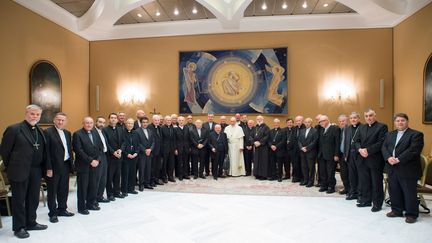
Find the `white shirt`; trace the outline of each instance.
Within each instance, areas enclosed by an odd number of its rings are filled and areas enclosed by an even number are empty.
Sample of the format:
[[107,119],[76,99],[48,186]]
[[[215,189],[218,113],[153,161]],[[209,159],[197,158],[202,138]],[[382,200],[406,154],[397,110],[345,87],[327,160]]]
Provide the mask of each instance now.
[[64,131],[62,129],[58,129],[56,126],[56,130],[58,131],[60,137],[65,151],[64,156],[64,161],[66,161],[70,159],[69,151],[67,145],[67,143]]
[[97,130],[100,137],[102,141],[103,145],[103,152],[105,153],[107,152],[107,148],[105,138],[103,134],[102,135],[102,130],[101,130],[97,128],[95,129]]
[[149,138],[148,133],[148,132],[147,128],[142,128],[146,138],[148,139]]
[[305,138],[307,138],[307,136],[311,128],[306,128],[305,134]]
[[398,131],[396,139],[395,146],[392,152],[393,157],[395,157],[395,149],[398,143],[406,130],[406,129],[402,131]]

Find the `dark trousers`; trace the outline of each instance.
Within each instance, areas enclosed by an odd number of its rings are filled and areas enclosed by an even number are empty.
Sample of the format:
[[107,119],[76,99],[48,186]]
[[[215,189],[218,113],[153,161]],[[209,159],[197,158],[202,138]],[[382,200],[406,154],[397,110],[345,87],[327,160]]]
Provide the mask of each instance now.
[[333,159],[329,160],[322,158],[320,159],[319,160],[319,172],[318,170],[320,181],[320,187],[323,188],[330,188],[334,189],[336,184],[335,173],[336,166],[336,162]]
[[111,155],[108,159],[108,174],[106,188],[108,197],[112,196],[115,194],[119,194],[120,192],[120,183],[121,173],[122,161],[121,159],[113,158]]
[[168,151],[166,154],[164,151],[163,159],[162,178],[165,179],[173,179],[174,177],[175,159],[174,151]]
[[185,168],[187,171],[188,172],[184,175],[187,176],[185,175],[189,176],[193,173],[191,173],[191,168],[192,154],[190,151],[188,154],[188,158],[186,163]]
[[97,188],[97,197],[98,199],[102,199],[107,183],[108,165],[107,158],[105,153],[102,153],[101,158],[99,162],[98,169],[98,174],[96,178]]
[[297,149],[294,154],[292,162],[292,168],[293,166],[292,175],[293,179],[298,179],[302,181],[303,179],[302,169],[301,156],[302,151],[301,151],[298,149]]
[[284,178],[283,177],[284,171],[285,169],[285,176],[289,178],[290,173],[290,169],[289,164],[287,168],[287,157],[285,156],[283,157],[277,157],[277,162],[276,166],[277,168],[277,177],[280,179]]
[[195,177],[198,176],[202,176],[204,171],[204,165],[207,155],[207,149],[205,148],[201,148],[203,149],[194,149],[192,153],[192,173]]
[[269,149],[269,159],[268,176],[266,176],[270,179],[276,179],[277,175],[277,167],[278,159],[275,151]]
[[152,182],[155,183],[160,179],[161,179],[160,175],[161,173],[161,169],[162,163],[160,154],[153,154],[152,158],[151,167],[151,172]]
[[243,151],[244,160],[245,166],[246,175],[248,176],[251,175],[252,171],[253,155],[253,150],[247,150],[246,147]]
[[17,231],[28,226],[34,226],[36,223],[36,211],[38,207],[39,203],[39,197],[42,172],[40,167],[32,167],[30,170],[30,176],[25,180],[20,182],[10,181],[11,188],[12,192],[12,198],[11,205],[13,214],[12,217],[13,226],[12,227],[13,231]]
[[136,170],[137,158],[131,159],[127,158],[123,158],[122,166],[121,173],[122,171],[121,178],[121,189],[122,193],[127,193],[130,191],[134,191],[135,186],[136,182]]
[[287,154],[284,160],[283,167],[284,165],[285,178],[287,179],[291,178],[291,166],[293,159],[293,152],[294,151],[290,150],[286,152],[288,153]]
[[189,154],[186,150],[180,151],[179,149],[178,153],[177,160],[178,161],[176,171],[176,176],[180,178],[181,179],[189,175],[189,165],[188,159],[189,161]]
[[383,202],[384,198],[383,185],[383,168],[372,168],[364,164],[362,164],[359,169],[360,186],[361,198],[362,203],[372,203],[378,207],[382,207]]
[[[206,151],[206,156],[204,162],[204,169],[207,176],[210,174],[210,168],[213,163],[214,159],[214,155],[210,149],[208,149],[207,153]],[[202,148],[205,149],[207,148]]]
[[152,163],[152,156],[148,156],[144,154],[140,154],[138,158],[139,170],[139,186],[149,186],[151,183]]
[[348,192],[352,189],[350,189],[349,172],[349,169],[347,161],[346,162],[343,156],[339,157],[340,172],[340,176],[343,183],[344,189],[344,190]]
[[316,167],[315,169],[316,158],[314,157],[308,157],[306,152],[301,152],[301,166],[303,177],[302,183],[306,183],[309,185],[313,185],[315,180],[315,173]]
[[347,159],[348,173],[349,173],[348,180],[349,178],[350,189],[349,194],[351,195],[358,196],[359,194],[359,181],[358,168],[357,170],[358,164],[356,163],[358,163],[355,156],[350,155]]
[[223,165],[226,153],[226,151],[217,151],[215,152],[216,153],[212,152],[214,155],[214,159],[212,165],[212,174],[214,178],[219,178],[217,177],[223,174]]
[[91,167],[88,172],[78,172],[77,175],[77,197],[78,211],[82,211],[93,205],[96,201],[97,189],[98,188],[97,181],[98,168]]
[[47,199],[49,211],[48,215],[51,217],[53,216],[57,216],[59,212],[65,211],[67,208],[67,202],[69,190],[69,174],[71,170],[70,165],[70,161],[64,162],[61,163],[65,163],[61,170],[53,172],[53,177],[49,178],[49,177],[46,178],[47,186]]
[[401,214],[406,210],[405,216],[409,216],[417,218],[419,214],[419,206],[417,198],[417,189],[416,187],[417,183],[417,179],[409,178],[403,178],[396,172],[391,172],[388,176],[389,193],[390,197],[392,211],[394,211],[399,214]]

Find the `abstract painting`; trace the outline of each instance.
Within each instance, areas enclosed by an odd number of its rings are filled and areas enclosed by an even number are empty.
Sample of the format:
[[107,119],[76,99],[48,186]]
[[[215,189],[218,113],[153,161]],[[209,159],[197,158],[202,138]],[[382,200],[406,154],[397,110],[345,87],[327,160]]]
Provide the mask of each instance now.
[[52,124],[55,114],[61,111],[61,78],[59,73],[56,67],[52,63],[48,61],[43,60],[35,63],[32,67],[30,73],[30,100],[32,104],[39,105],[43,110],[40,121],[40,124]]
[[276,114],[287,114],[287,90],[288,86],[287,55],[287,48],[225,50],[180,52],[179,69],[179,114],[198,114],[209,113],[218,114],[241,113]]

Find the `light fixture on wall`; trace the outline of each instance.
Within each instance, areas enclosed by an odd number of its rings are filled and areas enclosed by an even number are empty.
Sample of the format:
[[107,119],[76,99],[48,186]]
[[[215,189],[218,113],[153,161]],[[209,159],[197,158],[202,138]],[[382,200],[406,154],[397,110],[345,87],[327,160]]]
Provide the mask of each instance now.
[[334,104],[352,104],[356,102],[357,96],[354,86],[347,81],[341,80],[336,80],[332,82],[331,82],[324,87],[324,98],[325,98],[327,102]]
[[117,98],[120,105],[136,105],[143,104],[145,101],[147,97],[148,91],[143,85],[137,82],[135,83],[122,83],[122,85],[118,88],[117,93]]

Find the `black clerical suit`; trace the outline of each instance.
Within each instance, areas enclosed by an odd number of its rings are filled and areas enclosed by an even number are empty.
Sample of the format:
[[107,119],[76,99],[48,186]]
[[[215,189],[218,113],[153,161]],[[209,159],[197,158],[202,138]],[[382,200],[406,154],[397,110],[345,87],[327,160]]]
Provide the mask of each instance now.
[[284,162],[284,166],[285,174],[284,179],[290,179],[291,177],[291,164],[293,163],[295,154],[298,149],[298,146],[297,137],[295,133],[295,128],[289,128],[287,127],[283,130],[285,131],[286,141],[286,158]]
[[47,193],[48,191],[47,199],[49,211],[48,215],[51,217],[58,216],[58,212],[65,212],[67,208],[67,202],[69,190],[69,176],[72,171],[73,160],[72,147],[72,137],[70,132],[65,129],[62,130],[64,135],[64,142],[62,139],[58,130],[55,126],[53,126],[46,129],[44,132],[46,138],[49,158],[52,166],[53,174],[52,178],[46,177],[47,187]]
[[162,146],[163,154],[162,173],[161,178],[165,181],[167,180],[174,181],[175,158],[176,141],[174,140],[176,139],[173,125],[164,125],[161,127],[162,137]]
[[148,129],[150,130],[154,137],[154,148],[152,152],[151,175],[152,179],[151,180],[151,184],[152,186],[156,186],[156,184],[163,184],[161,176],[162,158],[163,154],[162,143],[162,135],[161,126],[159,125],[150,124],[149,126],[148,124]]
[[227,137],[225,133],[221,131],[219,134],[214,131],[213,130],[210,134],[209,144],[211,152],[212,153],[214,154],[214,161],[212,165],[212,174],[215,180],[216,179],[217,179],[219,175],[222,175],[223,171],[223,166],[224,160],[228,153],[228,144]]
[[350,188],[347,196],[354,200],[360,196],[359,177],[358,168],[359,164],[359,156],[358,152],[355,147],[355,142],[358,136],[358,128],[361,124],[360,123],[356,125],[350,125],[345,128],[344,148],[343,157],[348,167],[348,176]]
[[[213,162],[214,158],[214,154],[210,152],[210,148],[207,144],[207,155],[204,162],[204,169],[207,176],[210,174],[210,166]],[[216,123],[217,124],[219,123],[214,122],[204,122],[202,126],[203,128],[210,132],[214,131]],[[223,133],[223,130],[222,131]]]
[[178,126],[174,128],[174,129],[176,140],[175,138],[176,143],[176,147],[178,162],[176,170],[176,176],[181,180],[184,178],[188,178],[189,170],[189,166],[190,142],[190,131],[188,127],[184,126],[182,127]]
[[52,169],[47,152],[46,139],[41,129],[37,126],[32,126],[26,121],[19,123],[7,127],[3,135],[0,151],[6,170],[7,175],[10,182],[12,193],[12,201],[11,205],[13,214],[12,219],[12,231],[18,231],[23,228],[35,226],[37,224],[36,219],[36,211],[39,204],[39,196],[41,179],[43,174]]
[[107,139],[108,157],[107,155],[108,165],[108,172],[106,189],[108,198],[112,198],[114,196],[119,197],[121,190],[120,185],[122,166],[122,157],[118,158],[114,156],[114,152],[120,149],[123,143],[124,137],[124,130],[123,126],[112,126],[110,125],[102,129],[104,134]]
[[323,190],[327,190],[332,191],[335,189],[336,181],[335,176],[336,162],[334,158],[335,156],[339,157],[340,151],[340,131],[339,127],[330,124],[327,128],[321,129],[319,136],[318,161],[321,164],[319,172],[320,182],[320,188]]
[[[315,172],[316,168],[315,166],[318,150],[317,152],[318,138],[318,132],[315,128],[311,127],[306,135],[306,128],[300,130],[297,143],[298,143],[298,147],[300,151],[302,172],[303,176],[302,184],[310,187],[314,184],[315,178]],[[306,153],[300,149],[306,146]]]
[[[203,127],[200,129],[201,133],[201,134],[198,133],[198,129],[196,127],[191,130],[190,135],[191,146],[192,160],[192,173],[196,179],[197,176],[204,177],[203,173],[204,171],[204,164],[207,156],[208,150],[208,146],[209,130],[208,130]],[[200,144],[201,144],[205,147],[199,148],[198,147],[199,143]],[[199,169],[198,166],[198,162],[199,164]]]
[[253,137],[253,142],[259,142],[260,144],[258,147],[254,145],[254,161],[253,166],[254,176],[258,179],[267,179],[269,172],[268,168],[269,160],[268,147],[268,143],[270,128],[264,123],[260,124],[256,124],[254,132]]
[[[254,127],[250,128],[247,126],[243,128],[244,135],[244,148],[243,153],[245,165],[246,176],[250,176],[252,173],[253,153],[253,145]],[[250,149],[247,148],[250,147]]]
[[372,125],[367,124],[361,125],[358,132],[359,135],[356,141],[355,146],[357,151],[361,148],[366,148],[368,153],[366,158],[359,156],[359,176],[361,185],[360,187],[361,193],[360,204],[367,205],[372,202],[374,206],[379,209],[381,208],[384,200],[383,183],[383,170],[385,162],[381,152],[381,148],[388,130],[386,125],[375,121]]
[[136,130],[127,131],[127,129],[124,133],[123,143],[121,147],[123,160],[122,165],[126,168],[122,172],[121,186],[121,190],[123,194],[127,194],[135,191],[136,180],[137,176],[137,169],[138,157],[132,158],[128,158],[128,155],[132,155],[136,154],[138,155],[139,151],[138,140],[134,134]]
[[95,128],[90,131],[87,131],[83,128],[73,133],[73,150],[75,153],[75,168],[77,172],[77,193],[78,211],[82,212],[95,206],[98,186],[97,183],[97,167],[93,167],[90,163],[94,160],[100,161],[101,154],[103,153],[103,145],[99,135]]
[[[392,211],[402,216],[403,211],[406,211],[405,216],[418,217],[419,211],[416,185],[422,174],[421,165],[421,154],[424,144],[423,133],[409,128],[408,128],[402,133],[401,137],[397,141],[398,129],[388,133],[381,149],[385,162],[385,169],[388,175],[389,192]],[[398,159],[399,163],[392,165],[387,161],[391,156]]]
[[[303,181],[303,176],[301,166],[301,150],[299,150],[298,146],[295,146],[294,150],[294,154],[292,164],[293,169],[292,170],[292,181],[295,182],[299,182]],[[301,124],[301,126],[297,126],[293,127],[295,136],[296,136],[296,140],[298,140],[301,129],[305,128],[305,124]]]
[[[270,159],[269,160],[269,173],[268,175],[269,179],[275,179],[282,180],[283,172],[283,166],[286,156],[286,134],[284,129],[280,128],[274,128],[270,130],[268,143]],[[271,148],[272,145],[276,146],[276,150],[274,152]]]
[[[138,144],[139,152],[139,158],[138,156],[139,164],[139,182],[140,190],[142,190],[142,187],[151,187],[152,181],[151,182],[152,164],[152,158],[155,147],[156,146],[154,133],[147,127],[145,130],[147,131],[147,135],[144,131],[144,128],[140,128],[135,130],[134,137]],[[148,156],[146,153],[147,148],[151,150],[151,152]]]
[[339,157],[340,175],[344,187],[344,191],[345,191],[347,195],[351,189],[350,190],[349,175],[349,169],[347,161],[346,162],[344,154],[345,148],[344,150],[345,142],[345,133],[349,128],[347,124],[344,128],[339,128],[340,133],[339,146]]

